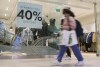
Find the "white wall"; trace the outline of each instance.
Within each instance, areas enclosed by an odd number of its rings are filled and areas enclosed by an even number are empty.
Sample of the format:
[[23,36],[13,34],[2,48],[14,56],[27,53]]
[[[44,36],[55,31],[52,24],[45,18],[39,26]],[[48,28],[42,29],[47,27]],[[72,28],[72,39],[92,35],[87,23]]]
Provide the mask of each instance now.
[[91,23],[89,24],[83,25],[84,32],[87,33],[91,32],[95,32],[95,23]]
[[[80,21],[83,27],[85,33],[86,32],[95,32],[95,19],[94,14],[93,14],[80,18],[78,18]],[[100,18],[99,20],[100,16],[100,12],[98,12],[97,15],[97,28],[99,23],[100,25]]]

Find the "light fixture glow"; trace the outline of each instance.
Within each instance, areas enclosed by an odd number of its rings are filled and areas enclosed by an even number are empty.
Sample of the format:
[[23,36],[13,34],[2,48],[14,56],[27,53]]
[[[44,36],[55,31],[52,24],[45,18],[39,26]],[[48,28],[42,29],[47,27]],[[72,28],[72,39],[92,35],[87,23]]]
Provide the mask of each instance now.
[[10,3],[10,0],[9,1]]
[[7,16],[7,14],[4,15]]

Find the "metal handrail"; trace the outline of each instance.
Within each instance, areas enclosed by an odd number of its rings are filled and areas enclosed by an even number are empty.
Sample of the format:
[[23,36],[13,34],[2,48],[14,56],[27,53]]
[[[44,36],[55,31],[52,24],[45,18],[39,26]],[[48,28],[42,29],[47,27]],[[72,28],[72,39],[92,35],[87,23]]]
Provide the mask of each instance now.
[[46,41],[46,39],[52,38],[49,36],[45,36],[47,37],[41,37],[32,42],[32,45],[35,46],[43,46]]

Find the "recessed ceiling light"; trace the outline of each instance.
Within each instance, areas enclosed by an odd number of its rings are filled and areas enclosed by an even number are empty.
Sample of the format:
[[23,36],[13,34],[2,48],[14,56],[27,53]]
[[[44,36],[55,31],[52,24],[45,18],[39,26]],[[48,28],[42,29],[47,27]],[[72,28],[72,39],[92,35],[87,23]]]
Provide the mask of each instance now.
[[4,15],[7,16],[7,14]]

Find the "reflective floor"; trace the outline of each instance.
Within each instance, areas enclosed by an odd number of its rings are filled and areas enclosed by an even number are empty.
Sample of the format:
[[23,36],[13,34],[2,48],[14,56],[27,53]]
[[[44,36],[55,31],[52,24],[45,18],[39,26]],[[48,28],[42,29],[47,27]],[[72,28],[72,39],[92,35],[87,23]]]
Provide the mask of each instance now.
[[[14,54],[12,57],[12,59],[0,59],[0,67],[76,67],[74,66],[77,61],[75,57],[74,56],[73,54],[71,60],[66,60],[65,61],[66,57],[63,58],[63,62],[62,62],[61,66],[52,66],[52,62],[55,61],[55,57],[57,56],[48,56],[50,57],[46,56],[44,57],[46,58],[33,58],[19,59],[15,59],[18,58],[18,55],[15,56]],[[83,53],[84,59],[84,64],[85,62],[84,66],[81,67],[100,67],[99,64],[100,66],[100,57],[96,57],[96,54],[92,53]],[[3,56],[0,56],[1,57],[3,58]]]

